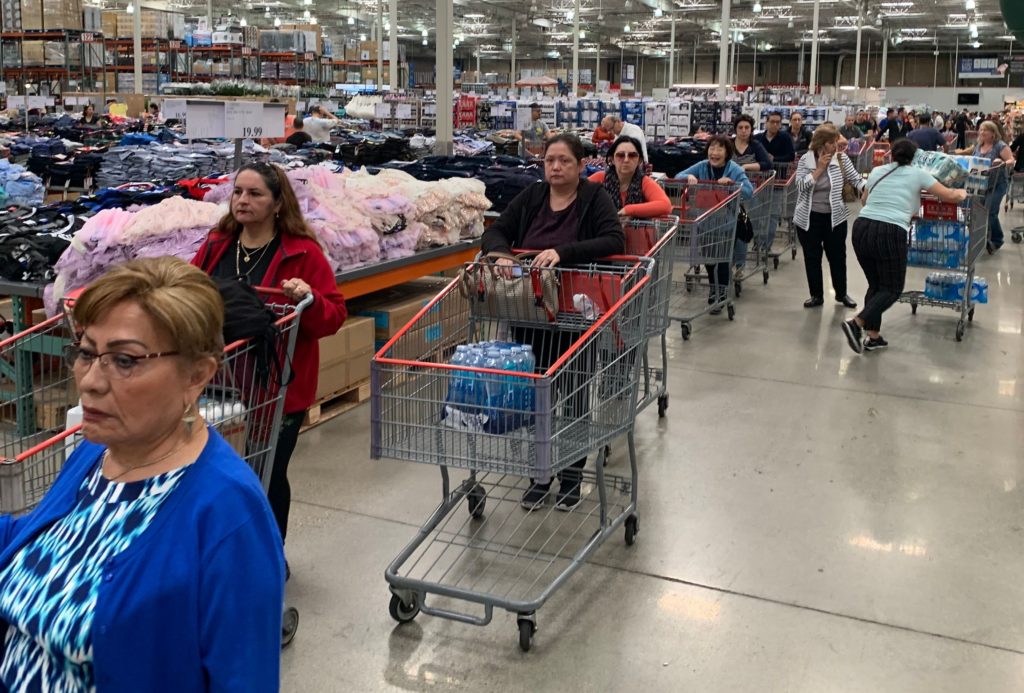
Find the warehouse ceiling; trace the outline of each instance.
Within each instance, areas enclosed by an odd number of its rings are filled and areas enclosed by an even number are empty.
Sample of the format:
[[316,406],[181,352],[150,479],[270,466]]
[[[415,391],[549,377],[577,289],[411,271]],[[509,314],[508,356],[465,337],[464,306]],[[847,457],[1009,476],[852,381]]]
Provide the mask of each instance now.
[[[891,48],[899,52],[967,51],[973,48],[994,53],[1006,51],[1011,44],[997,0],[883,0],[854,0],[821,0],[819,26],[821,49],[830,53],[854,49],[858,17],[863,17],[862,39],[878,46],[887,30]],[[623,48],[655,56],[668,53],[673,14],[676,20],[676,45],[690,52],[695,44],[702,53],[716,51],[721,23],[720,0],[579,0],[582,55],[594,55],[599,42],[603,53]],[[460,54],[480,52],[483,57],[506,58],[510,55],[513,22],[516,28],[516,48],[518,58],[561,57],[571,55],[575,0],[454,0],[455,34]],[[223,0],[215,0],[214,13],[245,17],[249,25],[271,28],[275,17],[286,23],[315,20],[333,38],[371,38],[379,0],[282,0],[225,4]],[[814,0],[733,0],[731,30],[741,46],[749,50],[794,52],[811,42]],[[398,4],[399,40],[420,52],[424,38],[431,53],[433,49],[435,0],[401,0]],[[191,3],[190,13],[205,13],[205,3]],[[382,0],[384,23],[388,25],[387,0]]]

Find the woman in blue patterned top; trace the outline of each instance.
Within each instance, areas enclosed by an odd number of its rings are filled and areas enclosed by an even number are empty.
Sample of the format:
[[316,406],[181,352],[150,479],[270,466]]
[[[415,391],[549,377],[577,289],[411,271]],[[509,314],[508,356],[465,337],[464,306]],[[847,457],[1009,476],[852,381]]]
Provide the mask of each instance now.
[[82,398],[84,442],[77,448],[38,507],[26,517],[0,517],[0,689],[14,691],[277,691],[284,571],[281,540],[258,478],[219,435],[200,420],[197,401],[218,367],[223,349],[223,304],[213,282],[200,270],[172,257],[132,261],[112,270],[84,292],[72,310],[78,340],[64,351]]

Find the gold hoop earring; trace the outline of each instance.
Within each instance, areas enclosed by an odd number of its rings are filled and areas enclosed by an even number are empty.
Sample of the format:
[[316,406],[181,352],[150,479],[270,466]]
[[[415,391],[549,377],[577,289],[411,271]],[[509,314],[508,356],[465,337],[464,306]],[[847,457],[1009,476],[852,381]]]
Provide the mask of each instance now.
[[185,408],[184,414],[182,420],[185,426],[187,434],[191,437],[194,425],[198,418],[195,403],[188,403]]

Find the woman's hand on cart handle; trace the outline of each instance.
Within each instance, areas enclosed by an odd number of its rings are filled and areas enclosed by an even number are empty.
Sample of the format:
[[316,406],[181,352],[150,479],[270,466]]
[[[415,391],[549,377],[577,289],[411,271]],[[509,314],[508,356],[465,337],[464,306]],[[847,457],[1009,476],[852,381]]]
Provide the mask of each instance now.
[[531,264],[534,267],[544,268],[545,267],[553,267],[559,264],[560,258],[558,252],[553,249],[548,249],[541,252],[536,256]]
[[293,278],[282,281],[281,286],[283,292],[288,298],[297,302],[301,300],[308,295],[312,295],[312,290],[308,283],[298,278]]

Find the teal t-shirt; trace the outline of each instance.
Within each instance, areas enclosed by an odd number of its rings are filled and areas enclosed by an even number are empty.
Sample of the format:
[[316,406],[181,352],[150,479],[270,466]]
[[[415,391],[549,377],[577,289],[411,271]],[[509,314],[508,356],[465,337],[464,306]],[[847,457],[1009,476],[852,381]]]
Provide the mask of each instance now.
[[867,203],[860,212],[860,217],[897,225],[905,230],[909,230],[912,217],[919,211],[921,204],[921,191],[929,188],[937,182],[933,176],[922,169],[910,165],[900,167],[888,176],[884,176],[898,164],[890,164],[874,169],[869,176],[866,187],[870,191]]

